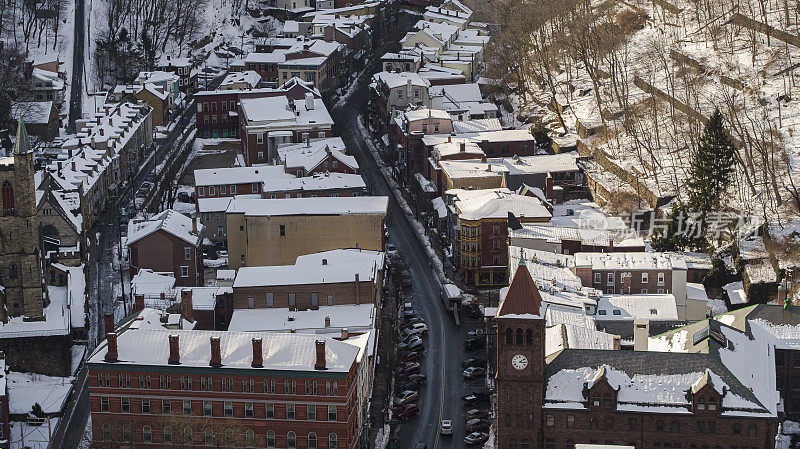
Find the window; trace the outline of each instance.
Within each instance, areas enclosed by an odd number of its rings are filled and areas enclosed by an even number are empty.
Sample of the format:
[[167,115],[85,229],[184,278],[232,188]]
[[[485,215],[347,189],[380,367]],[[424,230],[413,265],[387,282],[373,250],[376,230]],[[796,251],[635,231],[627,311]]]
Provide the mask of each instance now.
[[307,419],[310,420],[316,420],[316,406],[314,405],[307,405]]
[[546,417],[546,426],[549,427],[553,427],[554,425],[555,419],[554,421],[554,416],[550,414],[547,414]]
[[[311,294],[311,306],[313,307],[317,307],[319,306],[319,302],[318,293],[314,292],[312,293]],[[305,393],[308,394],[308,393],[309,392]]]
[[245,417],[248,418],[252,418],[254,417],[253,404],[252,402],[246,402],[245,405]]
[[648,276],[649,278],[649,273],[645,272],[644,271],[641,275],[641,283],[648,283],[649,281]]
[[639,290],[641,294],[646,294],[648,293],[648,289],[644,288]]
[[172,442],[172,432],[171,427],[164,427],[162,431],[162,438],[164,443],[167,444],[171,444]]
[[286,407],[287,419],[295,419],[295,405],[293,404],[287,404]]
[[147,414],[151,413],[150,403],[150,399],[148,398],[144,398],[140,401],[142,401],[142,413],[147,413]]
[[217,235],[220,236],[224,236],[224,227],[222,226],[218,226],[217,229]]
[[251,429],[247,429],[245,435],[245,446],[248,447],[254,447],[255,443],[255,435],[253,430]]
[[193,441],[193,437],[192,430],[190,427],[186,427],[185,429],[184,427],[184,443],[191,444]]
[[124,398],[121,398],[121,411],[124,413],[130,413],[130,399],[126,397],[122,397]]
[[609,430],[614,429],[614,422],[613,417],[607,417],[605,421],[605,429]]
[[290,393],[289,386],[289,381],[287,380],[284,381],[283,394],[288,394]]
[[594,283],[598,284],[601,283],[601,274],[599,273],[594,273]]
[[231,185],[230,188],[230,193],[235,196],[237,187],[236,185]]
[[187,266],[181,266],[180,269],[181,273],[181,277],[189,277],[189,267]]
[[665,281],[665,275],[663,272],[659,272],[658,275],[658,285],[664,285]]
[[733,435],[741,435],[741,424],[737,423],[736,422],[733,426],[732,431]]
[[191,405],[191,401],[189,400],[184,399],[183,402],[183,414],[188,415],[190,415],[192,412]]
[[208,446],[209,446],[213,445],[214,441],[214,437],[213,430],[210,428],[205,428],[204,431],[204,444]]
[[705,404],[705,399],[703,398],[698,398],[697,401],[697,409],[700,410],[704,410],[706,409]]
[[670,432],[673,433],[680,433],[680,425],[679,421],[675,420],[674,419],[671,423]]
[[296,448],[296,436],[295,432],[291,431],[287,433],[287,447],[290,448]]
[[107,412],[110,410],[109,405],[109,398],[107,397],[101,397],[101,411]]
[[713,411],[717,409],[717,402],[716,398],[709,398],[708,405],[708,410],[709,410]]
[[286,234],[286,232],[285,225],[280,225],[279,229],[280,233],[280,236],[285,236]]
[[656,430],[660,432],[664,430],[664,421],[659,419],[659,420],[656,421]]
[[266,306],[269,307],[273,307],[274,305],[274,297],[273,293],[266,293]]
[[422,131],[423,133],[427,133],[428,128],[427,125],[428,124],[422,124]]
[[203,186],[199,186],[198,189],[198,196],[204,196],[205,194],[205,188]]
[[11,184],[7,181],[2,184],[2,197],[3,215],[9,215],[14,213],[15,205],[15,200],[13,188]]
[[233,407],[232,402],[228,401],[224,401],[224,416],[227,417],[232,417],[233,415]]
[[329,433],[329,449],[333,449],[338,447],[338,438],[336,434],[335,433],[331,433],[330,435]]
[[614,285],[614,274],[612,273],[607,273],[607,285]]
[[187,260],[191,260],[191,247],[184,247],[184,259]]
[[757,429],[755,424],[750,424],[748,427],[748,436],[755,437],[757,434]]
[[267,432],[267,446],[270,447],[274,447],[275,445],[275,433],[271,430]]
[[716,425],[715,421],[708,421],[707,424],[708,433],[711,434],[716,434]]
[[265,404],[266,414],[266,418],[267,418],[271,419],[275,417],[274,410],[274,404],[270,403]]
[[257,159],[262,160],[264,159],[264,153],[263,151],[259,151],[258,153],[257,151]]
[[216,192],[215,190],[215,186],[209,186],[209,196],[215,196]]
[[329,405],[328,408],[328,420],[331,421],[336,421],[337,419],[337,409],[335,405]]
[[203,415],[206,416],[212,416],[212,402],[208,400],[204,400],[203,403]]
[[568,415],[567,418],[566,423],[566,427],[569,428],[574,428],[575,426],[575,416],[573,415]]
[[150,426],[146,425],[144,425],[142,431],[142,439],[143,443],[152,443],[152,430]]
[[334,303],[334,299],[333,295],[328,295],[327,304],[328,306],[332,306]]
[[339,395],[338,394],[338,383],[334,382],[332,384],[332,394],[335,396]]
[[122,438],[123,442],[131,442],[131,427],[129,423],[125,423],[124,425],[123,423],[122,434]]
[[295,293],[289,293],[288,296],[289,307],[294,307],[296,304],[296,298]]
[[254,299],[253,297],[249,297],[248,300],[248,307],[249,309],[253,309],[255,308],[255,304]]
[[256,136],[256,143],[259,144],[263,144],[264,142],[264,134],[262,133],[257,133]]
[[696,428],[697,434],[704,434],[705,432],[705,422],[700,420],[699,419],[696,423]]
[[403,95],[403,94],[402,90],[398,90],[397,93],[397,97],[398,99],[402,99]]
[[171,413],[171,403],[169,399],[162,399],[162,412],[163,414],[167,414]]

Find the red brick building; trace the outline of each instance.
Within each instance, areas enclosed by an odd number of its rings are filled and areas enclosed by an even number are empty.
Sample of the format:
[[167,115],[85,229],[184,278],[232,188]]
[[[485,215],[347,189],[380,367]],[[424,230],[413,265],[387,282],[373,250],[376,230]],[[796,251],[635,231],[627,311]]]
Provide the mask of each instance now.
[[240,167],[234,167],[207,169],[199,169],[194,171],[195,189],[195,196],[196,202],[203,198],[232,197],[236,195],[255,194],[261,195],[265,181],[287,180],[294,179],[294,175],[286,173],[283,166],[274,166]]
[[175,278],[177,286],[203,286],[203,264],[201,247],[203,227],[194,220],[173,210],[169,209],[147,220],[133,220],[129,223],[127,244],[130,254],[130,264],[131,276],[135,275],[140,269],[144,268],[163,273],[171,273]]
[[[694,338],[708,339],[709,353],[688,353],[577,349],[565,349],[544,361],[544,319],[540,295],[525,266],[521,264],[497,313],[497,424],[496,447],[500,449],[539,449],[574,448],[576,444],[628,445],[638,448],[747,448],[774,449],[777,423],[777,397],[772,380],[756,375],[761,367],[769,367],[773,357],[762,341],[755,340],[752,335],[721,325],[716,333],[706,332]],[[760,362],[763,357],[768,363],[755,368],[745,361],[752,357]]]
[[89,391],[94,443],[99,447],[113,448],[146,446],[156,448],[206,446],[317,449],[351,449],[357,446],[359,434],[358,424],[357,361],[358,347],[329,337],[287,333],[138,330],[126,330],[118,335],[112,332],[89,359]]

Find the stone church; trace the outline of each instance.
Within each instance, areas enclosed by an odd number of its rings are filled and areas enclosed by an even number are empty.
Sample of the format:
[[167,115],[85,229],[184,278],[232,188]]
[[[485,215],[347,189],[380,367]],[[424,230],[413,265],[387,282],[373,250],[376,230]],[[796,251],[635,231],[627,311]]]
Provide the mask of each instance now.
[[43,310],[48,301],[44,287],[39,247],[39,225],[36,208],[34,156],[22,117],[19,118],[17,136],[11,157],[0,157],[0,197],[2,201],[2,215],[0,215],[0,284],[3,288],[0,316],[4,322],[7,317],[24,316],[26,320],[43,320]]

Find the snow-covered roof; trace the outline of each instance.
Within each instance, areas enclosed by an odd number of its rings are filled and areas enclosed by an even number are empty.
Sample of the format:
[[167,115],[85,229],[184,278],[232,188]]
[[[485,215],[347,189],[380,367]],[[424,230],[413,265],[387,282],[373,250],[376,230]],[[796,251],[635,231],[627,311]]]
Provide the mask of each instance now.
[[[134,330],[125,331],[118,335],[118,361],[111,363],[104,360],[108,350],[106,342],[102,343],[89,358],[88,364],[122,366],[129,365],[168,366],[169,352],[169,335],[178,335],[180,363],[174,369],[201,367],[208,369],[236,369],[292,372],[315,371],[316,355],[316,341],[320,340],[325,341],[326,373],[348,373],[353,367],[359,350],[355,346],[327,337],[293,333],[246,332],[224,331],[182,330]],[[210,337],[218,337],[220,341],[222,364],[221,368],[209,368],[211,354]],[[263,368],[252,367],[253,346],[252,338],[262,338]]]
[[740,304],[744,304],[747,302],[747,298],[742,281],[738,281],[727,284],[722,288],[727,292],[730,303],[736,305]]
[[259,183],[267,180],[295,178],[294,176],[285,172],[284,167],[272,165],[267,165],[263,166],[241,167],[235,167],[204,169],[198,169],[194,171],[195,186],[228,185],[248,183]]
[[462,121],[456,120],[453,121],[453,129],[455,134],[461,134],[483,132],[498,131],[502,131],[502,124],[498,118],[486,118],[484,119],[474,119]]
[[554,226],[594,229],[601,229],[622,231],[631,230],[622,218],[611,216],[604,212],[596,203],[584,200],[572,200],[559,204],[553,205],[553,217],[550,222]]
[[318,173],[311,176],[299,178],[271,180],[264,182],[263,192],[268,193],[272,192],[291,191],[299,190],[302,191],[318,191],[340,189],[364,189],[366,185],[361,175],[355,174],[333,173],[327,172],[325,173]]
[[191,322],[183,318],[180,314],[174,313],[169,313],[164,310],[154,309],[146,306],[132,321],[127,324],[127,329],[136,330],[151,330],[180,329],[189,330],[194,329],[196,322]]
[[596,330],[593,326],[585,326],[563,323],[554,326],[546,328],[545,337],[545,357],[549,356],[561,350],[570,348],[577,349],[597,349],[610,350],[614,349],[614,335],[601,331]]
[[316,145],[312,147],[310,145],[306,147],[296,146],[294,151],[290,151],[284,150],[281,154],[281,158],[287,168],[302,168],[307,172],[317,169],[329,156],[334,158],[348,167],[354,170],[358,170],[358,164],[354,156],[348,155],[341,151],[327,146]]
[[178,287],[176,294],[181,297],[183,291],[191,291],[192,295],[192,306],[193,310],[214,310],[217,302],[216,297],[223,294],[232,293],[231,287],[221,287],[214,286],[210,287]]
[[141,269],[136,273],[131,280],[131,285],[132,295],[143,295],[147,297],[158,297],[163,292],[167,298],[171,298],[175,296],[174,288],[175,284],[175,280],[174,276],[169,276],[156,273],[149,269]]
[[128,228],[128,237],[127,244],[130,245],[143,238],[157,231],[162,230],[193,245],[199,246],[200,239],[203,229],[203,225],[196,223],[197,231],[193,231],[193,220],[190,218],[171,209],[168,209],[148,219],[143,220],[135,219],[130,221]]
[[450,120],[451,118],[449,113],[443,110],[425,108],[416,109],[404,112],[404,118],[410,122],[432,118]]
[[652,252],[623,252],[601,253],[592,253],[580,252],[575,254],[575,267],[590,267],[594,270],[622,270],[626,269],[635,270],[686,270],[686,262],[681,258],[664,253]]
[[240,101],[243,116],[249,126],[263,127],[268,128],[276,126],[285,126],[289,125],[298,126],[310,125],[317,126],[331,126],[333,121],[322,99],[318,98],[313,98],[313,109],[308,109],[306,100],[291,101],[285,96],[244,99]]
[[501,177],[506,167],[473,160],[448,160],[439,162],[440,167],[449,179],[462,179],[492,177]]
[[286,50],[282,49],[267,53],[261,52],[252,52],[247,55],[244,59],[244,64],[255,63],[255,64],[262,63],[268,63],[275,64],[285,62],[286,58],[285,56]]
[[[243,309],[234,310],[228,327],[228,331],[259,331],[282,332],[315,333],[329,333],[343,329],[356,332],[373,329],[375,325],[375,306],[371,304],[348,305],[321,306],[316,310],[293,311],[287,308]],[[326,326],[326,318],[331,319]]]
[[249,216],[321,215],[377,214],[386,214],[388,206],[388,196],[376,196],[374,197],[321,197],[277,199],[258,199],[234,198],[228,208],[227,213],[243,213]]
[[11,105],[11,116],[16,119],[21,113],[26,124],[37,125],[47,125],[50,121],[51,113],[53,113],[53,101],[31,101],[29,102],[17,102]]
[[384,253],[376,251],[353,249],[340,249],[300,256],[296,260],[294,265],[243,267],[238,270],[233,286],[235,288],[262,286],[322,284],[354,282],[357,274],[360,282],[375,282],[379,272],[383,269],[384,261]]
[[438,144],[433,147],[434,151],[439,158],[446,158],[461,153],[473,155],[480,157],[485,156],[484,152],[477,143],[469,141],[455,142],[450,141]]
[[0,322],[0,339],[13,338],[65,335],[70,334],[71,322],[70,291],[68,287],[47,286],[50,303],[43,311],[44,320],[36,321],[25,321],[24,316],[10,317],[6,323]]
[[255,71],[247,70],[249,71],[237,72],[232,72],[227,75],[220,85],[224,90],[226,86],[230,86],[236,84],[247,84],[251,88],[255,88],[261,80],[261,76]]
[[455,206],[458,211],[459,218],[465,220],[476,220],[490,218],[507,218],[509,211],[519,218],[550,218],[551,214],[542,204],[540,200],[534,197],[518,195],[507,189],[486,189],[484,190],[464,190],[455,195]]
[[384,84],[390,89],[406,86],[410,80],[412,86],[429,88],[431,85],[429,81],[422,78],[416,73],[412,72],[380,72],[373,75],[373,81],[380,82]]
[[598,299],[596,320],[632,320],[641,318],[653,321],[678,321],[678,316],[676,300],[672,294],[623,294],[619,295],[604,295]]

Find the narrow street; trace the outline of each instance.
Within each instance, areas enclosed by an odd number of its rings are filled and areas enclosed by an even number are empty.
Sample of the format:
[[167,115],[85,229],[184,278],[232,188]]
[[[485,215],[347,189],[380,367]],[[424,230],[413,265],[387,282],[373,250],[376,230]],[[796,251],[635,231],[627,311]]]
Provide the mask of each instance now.
[[73,70],[71,75],[69,112],[68,117],[67,132],[74,133],[76,120],[81,118],[82,110],[84,66],[85,38],[87,31],[85,27],[85,0],[75,0],[74,34],[73,41]]

